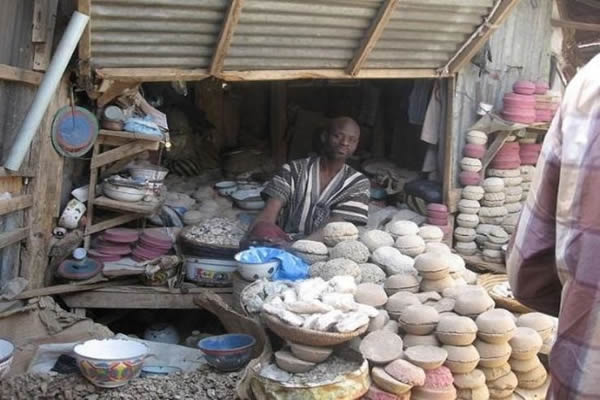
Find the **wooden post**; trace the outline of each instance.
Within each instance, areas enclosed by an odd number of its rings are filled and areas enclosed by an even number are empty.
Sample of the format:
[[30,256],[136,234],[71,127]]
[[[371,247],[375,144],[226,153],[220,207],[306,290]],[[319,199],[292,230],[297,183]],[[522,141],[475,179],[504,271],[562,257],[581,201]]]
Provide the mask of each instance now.
[[54,35],[56,20],[58,0],[36,0],[34,4],[34,22],[32,34],[32,42],[34,42],[34,52],[33,69],[39,71],[45,71],[49,64],[51,58],[54,41]]
[[287,127],[287,83],[279,81],[270,83],[270,129],[272,156],[277,168],[287,161],[287,144],[285,140],[285,136]]
[[[91,21],[89,21],[80,40],[78,48],[79,50],[79,69],[80,79],[83,86],[87,91],[91,91],[93,89],[93,85],[91,79]],[[78,0],[78,11],[83,14],[91,16],[91,0]]]
[[371,24],[360,46],[346,69],[346,73],[350,75],[355,76],[360,70],[377,43],[383,32],[399,0],[385,0]]
[[68,104],[68,82],[63,80],[50,104],[41,124],[33,146],[38,148],[32,148],[32,156],[31,165],[34,165],[35,175],[32,181],[30,190],[34,200],[28,216],[29,233],[26,244],[26,249],[23,255],[21,276],[29,280],[29,289],[42,287],[47,279],[46,274],[49,246],[55,219],[58,215],[60,204],[63,164],[63,159],[54,149],[51,142],[50,131],[55,114],[61,106]]
[[449,208],[452,213],[454,210],[456,205],[451,204],[453,201],[452,191],[453,191],[456,168],[456,150],[458,138],[454,131],[454,103],[456,87],[456,77],[451,77],[446,79],[447,91],[447,95],[446,100],[447,104],[446,117],[446,128],[444,146],[443,190],[444,202]]

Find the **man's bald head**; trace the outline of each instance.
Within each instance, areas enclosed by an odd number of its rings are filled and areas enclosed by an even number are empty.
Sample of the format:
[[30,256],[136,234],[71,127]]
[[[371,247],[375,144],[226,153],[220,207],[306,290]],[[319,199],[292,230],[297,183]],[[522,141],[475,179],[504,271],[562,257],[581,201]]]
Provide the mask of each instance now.
[[360,136],[360,127],[351,117],[337,117],[330,121],[325,144],[326,145],[325,150],[326,156],[331,159],[346,159],[350,157],[357,148]]

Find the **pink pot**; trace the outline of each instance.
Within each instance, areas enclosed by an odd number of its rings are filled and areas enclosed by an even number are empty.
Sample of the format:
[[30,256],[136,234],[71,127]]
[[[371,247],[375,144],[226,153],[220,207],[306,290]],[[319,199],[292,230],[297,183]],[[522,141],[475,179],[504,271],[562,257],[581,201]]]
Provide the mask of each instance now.
[[448,217],[448,212],[436,211],[428,211],[427,213],[427,217],[437,219],[442,219],[447,221]]
[[485,145],[467,144],[466,144],[463,149],[463,154],[465,157],[469,157],[478,159],[482,159],[486,153],[487,149]]
[[431,225],[439,226],[443,226],[448,225],[448,219],[446,218],[434,218],[428,217],[427,219],[427,223]]
[[103,253],[99,251],[93,249],[89,249],[88,252],[88,256],[93,259],[104,262],[115,262],[121,260],[122,257],[120,255],[108,254]]
[[428,212],[431,211],[443,212],[448,213],[448,209],[446,205],[438,203],[429,203],[426,208]]
[[529,106],[535,104],[537,97],[534,95],[528,95],[513,93],[506,93],[503,98],[503,101],[511,104],[509,105],[522,106]]
[[530,81],[522,80],[515,82],[513,86],[513,91],[518,94],[529,95],[533,95],[536,91],[536,84]]
[[464,171],[460,173],[459,178],[459,182],[464,186],[474,185],[478,185],[479,184],[481,180],[481,176],[479,173],[475,172]]
[[548,122],[552,120],[553,116],[553,112],[550,110],[536,110],[536,122]]
[[103,232],[103,239],[111,242],[120,243],[131,243],[137,241],[139,238],[139,234],[137,230],[125,228],[113,228],[107,230]]
[[546,94],[546,93],[549,89],[549,85],[547,82],[543,81],[539,81],[535,83],[536,88],[535,90],[535,94],[542,95]]
[[529,114],[505,113],[504,110],[501,114],[502,118],[503,118],[508,121],[519,123],[528,124],[535,122],[535,112]]

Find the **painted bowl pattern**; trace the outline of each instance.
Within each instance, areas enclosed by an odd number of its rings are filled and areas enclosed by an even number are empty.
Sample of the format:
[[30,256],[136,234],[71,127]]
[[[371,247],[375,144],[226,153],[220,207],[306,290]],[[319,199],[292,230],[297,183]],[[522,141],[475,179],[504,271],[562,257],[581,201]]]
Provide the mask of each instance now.
[[253,336],[244,334],[224,334],[226,335],[213,336],[200,340],[197,345],[199,349],[203,352],[209,365],[222,371],[233,371],[238,370],[245,366],[250,360],[253,348],[256,342]]

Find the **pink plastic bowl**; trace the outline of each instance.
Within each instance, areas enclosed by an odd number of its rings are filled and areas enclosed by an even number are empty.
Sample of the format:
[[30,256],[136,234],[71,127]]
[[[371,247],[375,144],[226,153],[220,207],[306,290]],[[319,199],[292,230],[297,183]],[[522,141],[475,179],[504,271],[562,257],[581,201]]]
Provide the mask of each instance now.
[[518,94],[529,95],[531,95],[535,94],[536,88],[536,84],[530,81],[522,80],[515,82],[513,86],[513,91]]

